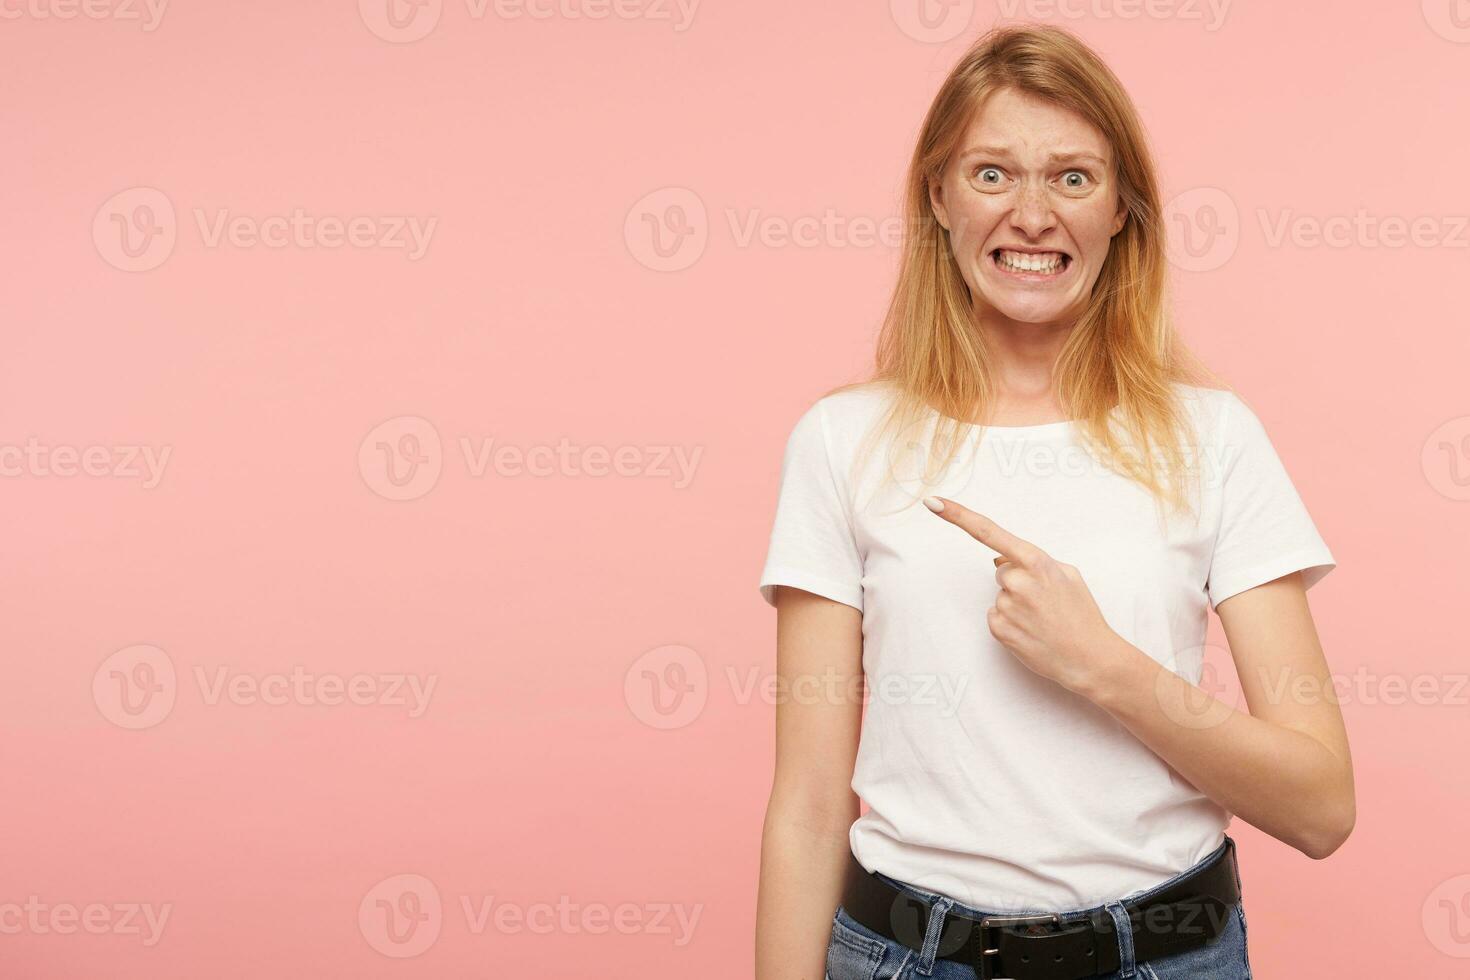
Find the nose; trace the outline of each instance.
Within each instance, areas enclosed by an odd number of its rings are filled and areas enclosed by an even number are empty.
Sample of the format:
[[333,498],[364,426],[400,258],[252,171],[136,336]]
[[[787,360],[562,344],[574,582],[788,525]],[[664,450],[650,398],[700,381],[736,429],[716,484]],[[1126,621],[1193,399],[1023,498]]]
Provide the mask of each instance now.
[[1019,188],[1010,220],[1013,226],[1029,238],[1034,239],[1039,238],[1055,225],[1055,215],[1046,189],[1034,181],[1027,181]]

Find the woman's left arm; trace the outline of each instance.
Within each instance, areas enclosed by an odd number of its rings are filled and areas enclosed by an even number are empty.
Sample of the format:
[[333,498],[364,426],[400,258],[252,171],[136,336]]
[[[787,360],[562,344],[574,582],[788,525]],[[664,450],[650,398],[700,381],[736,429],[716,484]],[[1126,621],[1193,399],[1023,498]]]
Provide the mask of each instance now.
[[1329,856],[1347,839],[1355,823],[1355,788],[1346,728],[1298,571],[1228,597],[1217,608],[1250,713],[1243,712],[1202,691],[1113,632],[1113,655],[1095,661],[1099,666],[1093,680],[1078,691],[1111,714],[1200,791],[1243,820],[1317,860]]
[[1105,709],[1193,786],[1232,813],[1316,860],[1329,856],[1346,840],[1355,823],[1354,783],[1345,725],[1298,571],[1235,593],[1217,605],[1250,712],[1240,711],[1185,680],[1110,629],[1078,570],[948,498],[926,498],[929,508],[998,553],[996,577],[1001,589],[987,619],[992,634],[1028,667]]

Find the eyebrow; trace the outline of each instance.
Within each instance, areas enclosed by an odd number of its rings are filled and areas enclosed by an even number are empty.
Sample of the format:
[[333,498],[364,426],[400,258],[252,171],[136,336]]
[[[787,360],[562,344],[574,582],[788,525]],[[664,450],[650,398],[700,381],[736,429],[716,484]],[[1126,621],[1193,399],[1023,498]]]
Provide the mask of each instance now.
[[[1079,150],[1070,150],[1049,154],[1048,162],[1053,164],[1065,161],[1086,160],[1094,162],[1101,167],[1107,166],[1107,161],[1091,152]],[[976,156],[987,156],[1008,157],[1012,155],[1008,148],[996,146],[982,146],[971,147],[962,152],[960,159],[966,159]]]

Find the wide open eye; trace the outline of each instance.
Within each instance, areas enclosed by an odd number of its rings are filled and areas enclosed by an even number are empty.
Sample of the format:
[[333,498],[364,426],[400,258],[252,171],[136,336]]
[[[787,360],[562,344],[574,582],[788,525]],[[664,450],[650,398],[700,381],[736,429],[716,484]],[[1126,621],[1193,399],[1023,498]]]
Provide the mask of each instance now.
[[976,178],[980,183],[993,186],[999,184],[1003,179],[1003,175],[999,168],[992,166],[980,166],[976,172]]
[[1086,171],[1078,170],[1072,170],[1062,174],[1062,186],[1068,190],[1084,190],[1091,186],[1091,177]]

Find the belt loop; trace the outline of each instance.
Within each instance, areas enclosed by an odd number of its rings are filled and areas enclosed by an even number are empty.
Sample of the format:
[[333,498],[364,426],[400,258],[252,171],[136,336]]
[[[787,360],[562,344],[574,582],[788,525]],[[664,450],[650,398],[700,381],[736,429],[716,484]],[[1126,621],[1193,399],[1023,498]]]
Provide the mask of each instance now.
[[1107,904],[1105,908],[1112,917],[1118,935],[1119,953],[1119,962],[1118,977],[1122,980],[1131,980],[1135,975],[1135,956],[1131,923],[1129,915],[1121,902],[1116,901]]
[[1225,834],[1226,848],[1226,852],[1224,859],[1230,864],[1236,885],[1237,894],[1243,894],[1243,890],[1236,852],[1237,848],[1234,840]]
[[927,927],[916,972],[921,976],[927,977],[931,976],[946,918],[955,903],[952,899],[941,895],[931,905],[929,909]]

